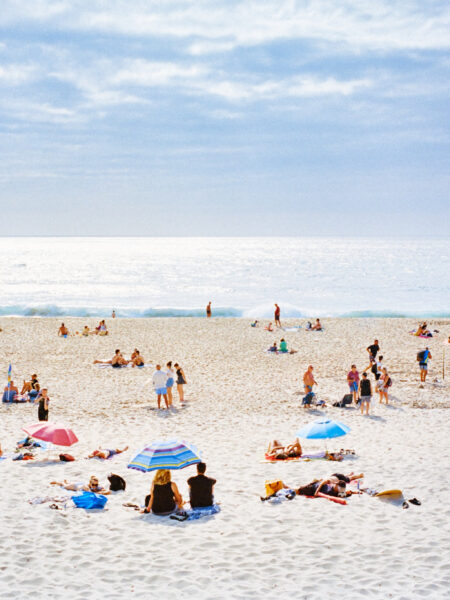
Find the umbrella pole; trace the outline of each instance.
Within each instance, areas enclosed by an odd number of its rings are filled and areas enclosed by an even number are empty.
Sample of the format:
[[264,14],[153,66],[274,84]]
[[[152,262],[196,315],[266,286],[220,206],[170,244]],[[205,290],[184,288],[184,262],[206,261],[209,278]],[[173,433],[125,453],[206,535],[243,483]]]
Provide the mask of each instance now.
[[443,353],[443,358],[442,369],[442,373],[443,381],[445,378],[445,348],[444,346]]

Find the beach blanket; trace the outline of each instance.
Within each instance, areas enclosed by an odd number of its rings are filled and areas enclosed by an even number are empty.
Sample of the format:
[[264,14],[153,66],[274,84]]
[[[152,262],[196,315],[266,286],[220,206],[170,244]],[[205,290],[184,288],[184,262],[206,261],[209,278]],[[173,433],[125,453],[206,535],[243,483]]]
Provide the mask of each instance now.
[[290,489],[283,488],[271,496],[265,499],[265,500],[271,504],[277,504],[281,503],[285,501],[294,499],[296,495],[294,490]]
[[279,356],[283,355],[287,356],[291,354],[290,353],[289,351],[285,352],[275,351],[271,351],[267,349],[267,350],[263,351],[267,354],[275,356]]
[[186,511],[188,516],[188,520],[196,520],[202,518],[202,517],[216,514],[220,512],[220,506],[216,504],[211,505],[213,506],[208,507],[196,508],[192,508]]
[[294,326],[290,327],[282,327],[283,331],[290,332],[296,332],[300,330],[301,328],[301,326]]
[[328,452],[317,452],[319,453],[308,454],[304,454],[300,457],[289,457],[282,459],[278,459],[271,456],[266,453],[264,462],[276,463],[281,462],[292,462],[307,461],[316,459],[335,460],[330,458]]

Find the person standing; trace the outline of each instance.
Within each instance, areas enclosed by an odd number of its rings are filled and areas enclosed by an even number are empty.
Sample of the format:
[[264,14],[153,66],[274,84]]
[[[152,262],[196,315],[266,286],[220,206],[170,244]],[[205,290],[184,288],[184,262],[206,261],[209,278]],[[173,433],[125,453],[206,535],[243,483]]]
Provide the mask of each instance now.
[[38,412],[38,421],[48,421],[49,409],[49,403],[50,399],[47,393],[47,388],[43,388],[41,392],[41,396],[39,397]]
[[313,371],[314,367],[311,365],[309,365],[306,372],[304,373],[303,377],[303,381],[305,393],[306,395],[312,392],[313,391],[313,387],[314,385],[318,385],[315,379],[314,380]]
[[176,379],[177,387],[177,392],[178,390],[180,404],[184,404],[184,390],[183,386],[187,383],[185,375],[183,370],[178,363],[174,363],[174,368],[176,369],[177,381]]
[[190,503],[192,508],[200,508],[212,506],[214,503],[213,492],[213,488],[216,482],[215,479],[205,476],[206,464],[202,462],[197,464],[197,476],[190,477],[187,482],[189,487],[190,497]]
[[276,327],[281,327],[280,315],[281,311],[279,305],[275,303],[274,319]]
[[117,317],[116,316],[115,310],[113,310],[111,316],[113,319]]
[[373,344],[366,348],[367,353],[368,351],[369,357],[369,366],[364,370],[366,371],[370,370],[372,367],[376,362],[376,356],[380,349],[378,340],[376,338],[373,343]]
[[166,365],[167,380],[166,385],[169,404],[169,406],[172,406],[173,402],[173,398],[172,389],[174,384],[175,378],[175,372],[173,368],[172,367],[172,361],[168,361]]
[[212,304],[210,300],[206,307],[206,316],[207,318],[211,318],[212,313],[211,304]]
[[425,383],[428,372],[428,361],[432,358],[431,353],[428,347],[426,347],[425,351],[420,352],[418,355],[419,360],[420,376],[420,382]]
[[161,397],[165,397],[164,398],[167,410],[169,407],[167,393],[166,383],[168,377],[166,372],[161,370],[161,365],[157,364],[156,369],[152,377],[152,381],[155,392],[157,395],[157,405],[159,410],[161,407]]
[[384,397],[385,403],[387,406],[389,400],[388,395],[389,389],[392,385],[392,380],[389,375],[386,368],[384,366],[382,369],[382,374],[380,380],[381,384],[379,388],[380,400],[380,405]]
[[352,395],[354,404],[357,404],[358,396],[359,383],[360,377],[355,365],[353,364],[350,370],[347,375],[347,380],[349,387],[350,392]]
[[361,403],[361,414],[364,414],[364,407],[365,409],[365,414],[368,415],[369,413],[369,409],[372,396],[372,388],[371,383],[367,376],[367,372],[363,372],[361,382],[360,380],[359,388]]

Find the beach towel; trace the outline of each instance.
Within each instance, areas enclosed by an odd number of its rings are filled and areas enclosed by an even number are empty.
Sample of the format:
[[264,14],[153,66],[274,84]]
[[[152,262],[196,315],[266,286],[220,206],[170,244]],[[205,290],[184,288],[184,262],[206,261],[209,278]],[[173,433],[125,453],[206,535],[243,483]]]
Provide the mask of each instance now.
[[325,451],[312,454],[304,454],[300,457],[289,457],[278,459],[265,453],[265,461],[270,462],[282,462],[297,461],[317,459],[328,459],[328,454]]
[[301,328],[301,326],[294,326],[290,327],[282,327],[283,331],[290,332],[296,332],[300,330]]
[[266,499],[268,503],[274,504],[278,504],[283,502],[287,500],[293,500],[296,495],[294,490],[285,488],[278,491],[274,494]]
[[306,498],[323,498],[341,505],[347,505],[347,503],[345,499],[328,495],[321,492],[320,492],[315,496],[303,496]]
[[220,512],[220,506],[217,504],[213,504],[212,506],[206,507],[196,508],[192,508],[186,511],[188,516],[188,520],[196,520],[203,517],[216,514]]

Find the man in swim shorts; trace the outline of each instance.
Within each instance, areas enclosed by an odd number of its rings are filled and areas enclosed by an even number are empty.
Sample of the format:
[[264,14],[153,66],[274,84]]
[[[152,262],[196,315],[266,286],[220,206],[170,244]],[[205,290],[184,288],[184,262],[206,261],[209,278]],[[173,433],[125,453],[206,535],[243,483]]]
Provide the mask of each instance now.
[[331,479],[317,480],[312,482],[295,490],[297,495],[313,496],[315,497],[320,492],[329,496],[337,497],[350,495],[352,493],[346,491],[346,482],[335,478],[329,478]]
[[164,397],[165,404],[167,409],[169,409],[168,399],[167,394],[167,387],[166,387],[168,376],[166,372],[161,370],[161,365],[157,364],[156,369],[152,377],[152,382],[155,392],[157,395],[157,401],[158,409],[162,408],[161,407],[161,397]]
[[314,380],[313,371],[314,367],[311,365],[309,365],[307,371],[304,373],[303,378],[303,382],[304,386],[305,394],[311,393],[313,391],[313,387],[314,385],[318,385],[315,379]]
[[210,318],[212,314],[211,303],[211,301],[210,300],[206,308],[206,314],[207,318]]
[[353,397],[353,401],[356,405],[358,398],[359,381],[360,379],[359,374],[356,368],[356,365],[353,364],[350,370],[347,375],[347,380],[349,387],[350,392]]
[[428,360],[433,358],[432,357],[428,347],[426,347],[426,348],[419,363],[420,373],[420,380],[423,384],[426,380],[426,379],[428,372]]
[[280,307],[275,303],[274,319],[276,327],[281,327],[280,315],[281,311],[280,312]]

